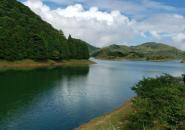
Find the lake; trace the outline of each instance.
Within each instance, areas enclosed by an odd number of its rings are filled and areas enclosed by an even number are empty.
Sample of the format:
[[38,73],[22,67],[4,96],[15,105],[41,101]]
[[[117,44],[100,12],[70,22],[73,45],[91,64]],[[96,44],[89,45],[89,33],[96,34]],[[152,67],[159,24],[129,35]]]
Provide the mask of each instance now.
[[82,124],[87,122],[92,119],[105,113],[109,112],[122,105],[127,100],[135,95],[131,88],[132,86],[145,77],[153,77],[158,76],[164,73],[168,73],[178,77],[184,72],[185,74],[185,64],[182,64],[177,61],[157,62],[135,61],[112,61],[94,60],[98,63],[87,67],[74,67],[54,68],[27,70],[9,70],[0,72],[0,130],[72,130]]

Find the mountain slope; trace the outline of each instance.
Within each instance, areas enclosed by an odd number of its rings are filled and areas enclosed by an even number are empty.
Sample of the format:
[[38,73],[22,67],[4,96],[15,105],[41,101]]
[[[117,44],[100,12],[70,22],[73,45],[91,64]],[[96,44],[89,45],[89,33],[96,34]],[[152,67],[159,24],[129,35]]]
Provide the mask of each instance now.
[[[29,8],[23,5],[15,0],[1,0],[0,3],[0,40],[0,59],[11,60],[32,59],[37,60],[54,59],[52,60],[72,59],[70,58],[77,59],[85,59],[89,58],[88,47],[83,43],[75,39],[69,40],[65,38],[62,31],[58,31],[49,24],[44,21],[38,16],[32,12]],[[74,55],[78,52],[78,56]],[[79,50],[75,49],[78,48]]]
[[138,59],[155,60],[172,59],[180,58],[183,57],[184,53],[184,52],[174,47],[169,46],[161,43],[148,42],[137,46],[131,46],[131,47],[119,45],[112,45],[101,49],[93,53],[92,56],[97,58],[114,59],[118,58],[133,59]]
[[82,43],[86,45],[88,47],[89,53],[90,54],[99,49],[99,48],[96,47],[82,40],[78,39],[75,40],[78,40]]
[[88,47],[90,55],[91,54],[95,51],[96,51],[100,48],[98,48],[87,43],[86,44]]

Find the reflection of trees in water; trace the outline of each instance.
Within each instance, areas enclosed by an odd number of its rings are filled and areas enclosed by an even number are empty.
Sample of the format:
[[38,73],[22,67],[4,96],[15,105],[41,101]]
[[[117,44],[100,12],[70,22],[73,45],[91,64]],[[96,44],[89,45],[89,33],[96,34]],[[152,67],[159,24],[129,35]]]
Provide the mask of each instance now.
[[89,71],[89,67],[87,66],[85,67],[68,67],[49,69],[41,69],[18,71],[20,70],[10,70],[3,72],[0,73],[0,120],[9,113],[9,111],[22,107],[30,102],[36,96],[40,93],[47,92],[48,90],[53,88],[55,83],[58,81],[62,80],[63,78],[64,77],[68,79],[82,77],[88,76],[87,75]]

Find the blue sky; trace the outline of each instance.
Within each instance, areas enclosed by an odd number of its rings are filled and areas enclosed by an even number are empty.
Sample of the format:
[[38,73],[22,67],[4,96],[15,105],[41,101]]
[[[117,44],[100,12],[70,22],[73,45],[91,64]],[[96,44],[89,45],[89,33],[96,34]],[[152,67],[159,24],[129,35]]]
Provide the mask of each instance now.
[[[153,1],[162,3],[167,5],[172,6],[179,8],[184,8],[185,4],[185,1],[181,0],[153,0]],[[74,2],[74,0],[71,1],[69,0],[59,0],[62,1],[69,1],[68,3],[83,3],[84,0],[77,0]],[[56,5],[56,6],[60,5],[58,3],[60,3],[60,2],[56,2],[51,0],[44,0],[44,2],[46,2],[47,4],[47,2],[51,4],[56,3],[57,3]],[[137,2],[141,0],[139,0],[132,0],[130,1]],[[62,2],[61,1],[61,6],[62,4],[65,5],[62,3],[66,3],[67,2]],[[18,0],[23,2],[27,0]],[[123,0],[121,1],[125,1],[127,0]]]
[[185,6],[185,1],[183,0],[155,0],[156,2],[160,2],[168,5],[173,6],[177,8],[184,8]]
[[[89,8],[91,5],[95,5],[95,1],[94,4],[91,4],[94,2],[89,3],[90,0],[43,0],[43,2],[52,8],[66,7],[67,6],[73,4],[79,3],[84,5],[85,6],[87,7],[85,8]],[[168,6],[175,7],[179,12],[180,13],[185,14],[184,7],[185,9],[185,1],[183,0],[149,0],[151,1],[160,3]],[[142,0],[114,0],[117,1],[124,1],[122,2],[126,1],[132,3],[140,4]],[[20,0],[18,1],[24,2],[27,0]]]
[[73,37],[80,38],[98,47],[114,44],[136,45],[141,43],[150,41],[161,42],[180,48],[185,50],[185,0],[25,0],[20,2],[22,2],[33,10],[36,14],[40,15],[42,19],[48,22],[52,25],[57,29],[62,29],[67,37],[71,33]]

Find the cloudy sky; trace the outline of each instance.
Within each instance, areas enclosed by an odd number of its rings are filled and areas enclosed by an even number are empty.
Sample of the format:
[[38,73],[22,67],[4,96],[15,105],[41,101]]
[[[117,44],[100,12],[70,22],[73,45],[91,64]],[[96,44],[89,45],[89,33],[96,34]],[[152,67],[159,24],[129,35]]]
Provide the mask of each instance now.
[[91,44],[100,47],[112,44],[137,45],[146,42],[153,41],[158,42],[162,42],[185,50],[185,0],[18,0],[20,1],[32,9],[36,14],[40,15],[42,19],[50,23],[54,28],[63,30],[67,37],[70,33],[74,38],[79,38],[90,43]]

